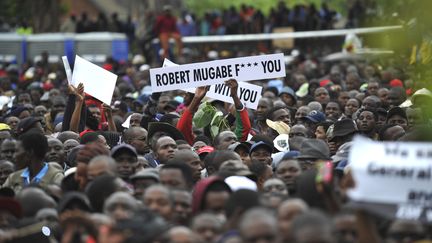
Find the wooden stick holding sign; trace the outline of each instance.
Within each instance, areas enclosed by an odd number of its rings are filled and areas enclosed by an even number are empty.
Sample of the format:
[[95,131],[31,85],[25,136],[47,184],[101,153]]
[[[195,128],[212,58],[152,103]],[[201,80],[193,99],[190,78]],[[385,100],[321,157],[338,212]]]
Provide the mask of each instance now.
[[[244,106],[251,109],[257,109],[258,103],[261,98],[262,91],[262,87],[257,85],[252,84],[245,82],[239,82],[238,85],[239,86],[237,95]],[[224,102],[233,104],[233,100],[230,93],[230,88],[224,83],[219,84],[211,85],[206,93],[206,97],[213,99],[219,100]],[[167,59],[165,59],[162,67],[169,67],[180,66],[174,63]],[[182,90],[192,93],[195,93],[195,88],[187,88]]]

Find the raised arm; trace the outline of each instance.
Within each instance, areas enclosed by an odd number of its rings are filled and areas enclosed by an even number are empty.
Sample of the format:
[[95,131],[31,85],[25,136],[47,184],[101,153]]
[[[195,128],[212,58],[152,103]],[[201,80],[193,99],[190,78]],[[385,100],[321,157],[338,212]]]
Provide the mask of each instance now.
[[236,109],[236,119],[235,124],[236,124],[234,133],[236,134],[237,138],[241,141],[246,141],[251,129],[251,125],[249,117],[247,110],[241,102],[238,96],[238,83],[235,79],[231,79],[225,82],[225,83],[231,90],[231,96],[233,99],[234,104]]
[[76,89],[72,84],[68,86],[69,92],[75,95],[75,104],[74,111],[73,111],[70,123],[70,129],[71,131],[79,133],[79,125],[81,116],[81,112],[84,101],[84,86],[81,82]]
[[104,103],[103,106],[103,110],[108,123],[108,130],[111,131],[115,132],[117,131],[116,128],[113,118],[112,114],[112,110],[110,106]]
[[177,124],[177,129],[181,132],[182,132],[187,142],[191,145],[193,144],[193,141],[195,137],[193,133],[192,127],[192,123],[193,115],[197,110],[202,100],[205,96],[209,88],[209,86],[202,86],[204,87],[200,87],[196,88],[195,95],[190,104],[184,111],[182,115]]

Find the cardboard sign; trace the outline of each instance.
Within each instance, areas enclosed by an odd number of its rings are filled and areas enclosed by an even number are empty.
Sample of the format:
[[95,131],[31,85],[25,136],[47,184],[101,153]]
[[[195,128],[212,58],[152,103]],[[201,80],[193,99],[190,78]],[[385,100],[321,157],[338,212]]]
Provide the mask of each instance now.
[[432,222],[432,143],[396,142],[374,142],[361,137],[356,137],[352,146],[349,158],[349,162],[356,187],[347,192],[353,203],[373,212],[396,218],[412,220],[420,220],[424,222]]
[[[239,87],[238,88],[238,96],[244,106],[251,109],[257,109],[258,103],[261,98],[262,88],[261,86],[251,84],[244,82],[238,82]],[[211,85],[206,95],[206,97],[219,100],[225,102],[230,103],[234,103],[232,98],[230,95],[230,88],[223,83],[219,84]],[[174,63],[167,59],[165,59],[162,67],[167,67],[180,66]],[[183,90],[191,93],[195,93],[195,88],[188,88]]]
[[72,80],[72,71],[69,64],[67,57],[68,56],[62,56],[62,60],[64,65],[66,75],[68,83],[71,84]]
[[72,76],[72,85],[77,87],[79,83],[83,83],[85,92],[106,104],[110,105],[111,103],[113,93],[116,85],[117,75],[114,74],[76,55],[75,60],[74,68]]
[[228,79],[233,78],[239,82],[284,77],[286,76],[285,72],[284,57],[282,53],[276,54],[256,56],[236,58],[189,64],[172,67],[150,69],[150,79],[153,92],[158,92],[204,86],[208,85],[221,84]]

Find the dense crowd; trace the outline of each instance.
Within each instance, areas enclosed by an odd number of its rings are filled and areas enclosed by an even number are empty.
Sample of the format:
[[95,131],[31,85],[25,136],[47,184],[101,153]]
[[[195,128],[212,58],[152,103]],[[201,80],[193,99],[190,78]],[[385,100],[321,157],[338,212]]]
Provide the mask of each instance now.
[[[430,141],[432,92],[412,80],[403,70],[386,63],[370,62],[366,60],[326,62],[316,56],[302,53],[286,66],[286,78],[250,81],[264,88],[256,110],[246,108],[237,96],[238,82],[232,78],[224,82],[231,92],[232,104],[206,98],[208,87],[198,87],[194,94],[178,90],[153,94],[149,79],[149,66],[138,58],[121,64],[109,58],[103,67],[119,75],[111,104],[104,104],[84,92],[85,86],[69,86],[62,65],[48,62],[48,53],[43,53],[41,60],[34,64],[27,63],[21,66],[4,62],[0,68],[0,103],[2,108],[0,122],[0,242],[197,242],[335,242],[339,243],[410,242],[431,242],[431,227],[418,221],[383,218],[363,209],[348,207],[347,191],[355,186],[348,159],[354,136],[360,135],[374,141]],[[319,180],[323,163],[331,163],[330,180]],[[190,63],[204,57],[188,57],[183,60]],[[216,116],[222,126],[211,126]],[[289,137],[281,140],[280,134]],[[234,57],[242,54],[233,52]]]

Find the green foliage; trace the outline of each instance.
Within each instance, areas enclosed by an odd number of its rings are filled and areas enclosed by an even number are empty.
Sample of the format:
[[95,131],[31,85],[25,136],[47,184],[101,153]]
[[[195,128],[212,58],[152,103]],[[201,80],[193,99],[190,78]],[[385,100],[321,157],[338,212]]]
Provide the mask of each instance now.
[[[210,11],[214,9],[220,10],[227,9],[233,5],[238,10],[242,4],[251,5],[260,10],[265,14],[269,13],[271,8],[276,7],[281,0],[238,0],[234,1],[230,0],[186,0],[185,4],[188,10],[198,14],[198,16],[202,16],[205,12]],[[290,8],[297,4],[303,4],[308,5],[313,3],[318,9],[323,1],[317,0],[283,0],[286,4]],[[336,10],[344,15],[346,12],[346,0],[333,0],[331,1],[326,1],[331,8]]]

